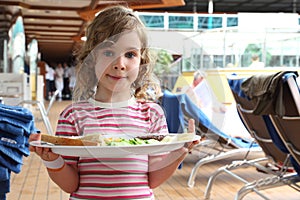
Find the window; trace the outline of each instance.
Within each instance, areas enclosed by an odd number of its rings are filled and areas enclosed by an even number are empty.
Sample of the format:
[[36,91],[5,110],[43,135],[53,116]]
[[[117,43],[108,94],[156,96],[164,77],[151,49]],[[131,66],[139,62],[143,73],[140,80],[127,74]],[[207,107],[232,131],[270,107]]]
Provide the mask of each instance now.
[[222,17],[214,17],[208,16],[210,17],[198,17],[198,29],[204,29],[221,28],[222,26]]
[[145,25],[146,27],[153,28],[164,28],[164,16],[162,15],[139,15],[140,18]]
[[169,16],[169,28],[172,29],[189,29],[193,30],[193,22],[194,24],[193,16]]
[[238,26],[238,18],[236,17],[228,17],[227,20],[227,27],[231,27]]

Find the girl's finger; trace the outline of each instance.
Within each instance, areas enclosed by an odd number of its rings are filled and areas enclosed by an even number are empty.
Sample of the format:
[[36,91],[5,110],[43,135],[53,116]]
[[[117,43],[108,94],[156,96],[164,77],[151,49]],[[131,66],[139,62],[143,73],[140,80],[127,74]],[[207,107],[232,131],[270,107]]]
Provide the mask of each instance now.
[[191,133],[195,133],[195,120],[193,119],[189,119],[188,128],[188,132]]
[[29,142],[34,141],[42,140],[41,139],[41,134],[33,133],[34,134],[30,134],[29,138]]

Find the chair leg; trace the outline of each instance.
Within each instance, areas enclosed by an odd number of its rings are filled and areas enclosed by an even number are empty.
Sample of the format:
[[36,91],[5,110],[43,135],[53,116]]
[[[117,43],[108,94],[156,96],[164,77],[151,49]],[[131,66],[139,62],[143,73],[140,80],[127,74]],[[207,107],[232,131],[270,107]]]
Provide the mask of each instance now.
[[37,105],[39,106],[42,117],[47,130],[48,134],[53,135],[53,130],[47,114],[44,106],[41,102],[38,102]]
[[235,197],[235,200],[239,200],[243,199],[246,195],[252,192],[255,192],[260,196],[265,199],[270,199],[261,193],[259,191],[276,187],[279,187],[285,185],[291,185],[289,184],[300,177],[295,173],[291,173],[293,174],[287,174],[282,177],[280,176],[275,176],[269,177],[252,182],[248,184],[247,184],[238,191]]
[[234,161],[230,164],[219,168],[212,176],[210,176],[205,192],[205,199],[209,199],[211,194],[212,186],[218,175],[224,172],[228,174],[246,184],[248,183],[248,181],[239,176],[232,172],[230,171],[236,169],[243,167],[255,166],[259,166],[256,164],[269,159],[266,157],[262,157],[264,158],[259,158],[251,160],[240,160]]
[[22,101],[17,105],[22,105],[27,104],[36,105],[34,104],[38,105],[39,109],[40,112],[45,125],[48,133],[49,135],[53,135],[53,130],[51,124],[47,115],[46,110],[43,104],[39,101],[28,100],[24,100]]
[[57,96],[59,92],[59,90],[57,90],[53,93],[55,94],[51,97],[47,110],[46,109],[46,114],[48,117],[51,108],[56,99]]
[[192,188],[194,186],[195,182],[196,175],[199,169],[202,165],[216,161],[227,158],[229,158],[235,155],[241,155],[241,153],[251,151],[262,151],[261,148],[256,148],[250,149],[246,148],[244,149],[240,149],[228,150],[230,151],[220,153],[220,154],[208,156],[204,158],[199,160],[195,165],[192,170],[188,180],[188,186]]

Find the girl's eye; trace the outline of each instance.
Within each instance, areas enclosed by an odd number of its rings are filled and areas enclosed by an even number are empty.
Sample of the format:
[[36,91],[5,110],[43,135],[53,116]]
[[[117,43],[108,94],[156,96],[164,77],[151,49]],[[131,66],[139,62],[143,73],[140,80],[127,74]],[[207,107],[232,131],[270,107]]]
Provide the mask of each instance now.
[[125,52],[125,57],[130,58],[132,58],[136,56],[136,53],[134,52],[127,52],[126,54]]
[[112,51],[107,50],[103,52],[103,55],[107,57],[111,57],[115,55],[114,54]]

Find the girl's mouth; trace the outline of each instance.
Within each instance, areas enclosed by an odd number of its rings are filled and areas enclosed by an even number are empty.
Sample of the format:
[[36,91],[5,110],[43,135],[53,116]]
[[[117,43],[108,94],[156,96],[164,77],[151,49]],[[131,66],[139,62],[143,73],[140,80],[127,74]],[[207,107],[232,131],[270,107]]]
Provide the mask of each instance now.
[[107,76],[112,79],[117,80],[123,79],[125,77],[121,76],[116,76],[110,75],[108,74]]

